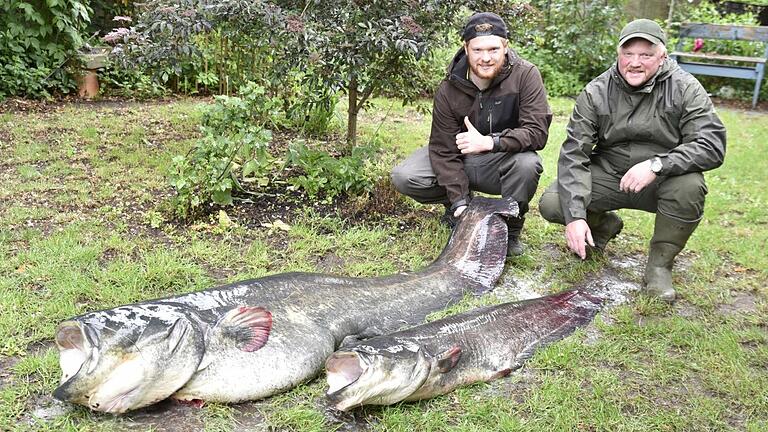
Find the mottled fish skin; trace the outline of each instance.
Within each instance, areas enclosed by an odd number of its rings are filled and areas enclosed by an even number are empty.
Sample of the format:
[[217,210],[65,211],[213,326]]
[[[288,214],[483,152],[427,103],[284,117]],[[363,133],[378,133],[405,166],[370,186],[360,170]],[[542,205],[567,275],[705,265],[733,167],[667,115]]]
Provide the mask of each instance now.
[[[474,199],[460,220],[444,250],[435,262],[419,272],[372,278],[359,278],[307,273],[286,273],[231,284],[202,291],[84,314],[62,323],[57,332],[57,344],[61,353],[62,383],[54,394],[58,399],[84,404],[95,410],[119,413],[142,407],[172,395],[176,399],[218,402],[237,402],[262,398],[291,388],[315,376],[323,367],[324,361],[345,338],[379,334],[422,322],[427,315],[458,301],[467,293],[479,294],[491,289],[503,270],[506,250],[507,227],[503,217],[517,216],[517,204],[513,201],[479,197]],[[125,379],[102,369],[103,364],[114,370],[119,367],[121,358],[133,358],[129,372],[135,379]],[[143,341],[148,335],[155,335],[149,345]]]
[[541,347],[565,337],[578,328],[589,323],[601,307],[601,300],[580,290],[572,290],[544,297],[482,308],[383,336],[375,337],[338,350],[325,362],[329,388],[327,396],[335,408],[343,410],[366,404],[388,405],[402,401],[420,400],[447,393],[459,386],[503,377],[519,367]]

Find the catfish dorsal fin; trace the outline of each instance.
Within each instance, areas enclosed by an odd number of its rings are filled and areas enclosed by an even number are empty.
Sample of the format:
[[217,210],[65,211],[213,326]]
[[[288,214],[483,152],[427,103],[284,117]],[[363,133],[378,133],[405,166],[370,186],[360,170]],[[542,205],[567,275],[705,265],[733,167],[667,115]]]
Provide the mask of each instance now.
[[457,345],[455,345],[450,348],[442,353],[438,354],[437,359],[437,364],[438,370],[442,373],[446,373],[453,369],[459,361],[462,353],[461,348]]
[[224,337],[230,338],[234,340],[240,350],[248,352],[256,351],[267,343],[272,325],[272,314],[267,310],[261,307],[240,306],[232,309],[223,316],[216,325],[215,331],[219,333]]

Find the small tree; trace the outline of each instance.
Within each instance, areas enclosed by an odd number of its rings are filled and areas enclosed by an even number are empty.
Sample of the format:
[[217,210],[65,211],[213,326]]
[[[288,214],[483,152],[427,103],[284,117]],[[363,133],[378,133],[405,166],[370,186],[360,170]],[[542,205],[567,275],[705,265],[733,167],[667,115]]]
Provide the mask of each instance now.
[[288,16],[286,30],[295,36],[307,60],[319,66],[321,85],[346,92],[348,101],[347,118],[347,142],[350,147],[356,143],[357,121],[358,114],[372,98],[384,92],[388,95],[407,99],[422,90],[425,78],[417,74],[417,62],[426,55],[434,44],[444,41],[448,33],[446,29],[452,28],[463,2],[437,0],[415,1],[387,1],[334,0],[330,1],[310,3],[297,14]]
[[[135,28],[140,34],[132,39],[142,45],[141,58],[153,65],[166,65],[164,72],[181,73],[180,65],[184,57],[198,55],[191,35],[212,29],[222,29],[251,36],[250,50],[268,55],[270,62],[254,61],[273,69],[265,73],[278,78],[277,89],[291,70],[300,70],[305,77],[303,84],[309,88],[305,108],[326,110],[340,90],[346,94],[348,101],[347,141],[350,147],[356,144],[358,114],[374,96],[383,94],[408,100],[423,92],[425,85],[430,79],[419,66],[419,61],[430,55],[432,48],[446,41],[449,35],[456,35],[461,21],[474,10],[492,10],[504,15],[521,2],[513,0],[470,1],[446,0],[342,0],[314,1],[278,0],[272,2],[256,0],[160,0],[146,6]],[[256,82],[260,77],[247,77]]]

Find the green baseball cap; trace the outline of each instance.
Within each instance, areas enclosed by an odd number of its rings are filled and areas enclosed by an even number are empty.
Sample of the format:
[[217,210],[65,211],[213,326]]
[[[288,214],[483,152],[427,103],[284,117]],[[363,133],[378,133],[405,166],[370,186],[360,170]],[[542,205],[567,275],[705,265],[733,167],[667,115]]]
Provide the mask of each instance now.
[[650,42],[655,45],[661,44],[666,46],[666,36],[663,30],[655,21],[648,19],[637,19],[627,24],[621,31],[618,46],[622,46],[629,40],[635,38],[642,38]]

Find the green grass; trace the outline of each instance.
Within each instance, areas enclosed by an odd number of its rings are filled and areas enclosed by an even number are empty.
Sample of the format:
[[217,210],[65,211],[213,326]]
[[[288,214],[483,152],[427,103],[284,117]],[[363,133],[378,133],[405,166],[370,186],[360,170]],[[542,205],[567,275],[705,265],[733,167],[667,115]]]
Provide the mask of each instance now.
[[[0,430],[87,431],[160,430],[179,421],[191,430],[232,431],[253,427],[274,430],[318,431],[357,428],[380,431],[521,431],[566,430],[632,431],[768,430],[768,283],[768,210],[764,177],[768,161],[763,155],[768,136],[768,115],[720,109],[720,114],[728,129],[728,152],[724,166],[706,174],[709,190],[704,219],[675,268],[675,281],[683,298],[674,307],[641,297],[604,311],[591,327],[538,352],[520,372],[494,383],[473,385],[431,400],[385,407],[367,407],[337,419],[325,412],[323,377],[281,395],[243,406],[208,405],[200,410],[184,410],[185,417],[160,423],[98,414],[84,408],[54,403],[50,395],[59,380],[58,356],[51,342],[56,324],[79,313],[152,298],[203,289],[218,284],[287,271],[318,271],[361,276],[381,275],[424,268],[440,253],[449,233],[437,223],[439,210],[421,217],[402,230],[394,216],[376,224],[354,224],[337,216],[323,217],[309,210],[291,225],[290,230],[220,225],[215,219],[184,227],[165,223],[157,194],[167,193],[167,170],[173,155],[185,152],[196,137],[203,101],[181,101],[161,104],[140,104],[92,109],[80,106],[62,106],[44,113],[0,114],[0,136],[11,139],[0,144],[6,156],[0,189]],[[562,227],[544,222],[533,205],[524,236],[529,252],[507,264],[505,278],[532,281],[540,292],[552,292],[588,282],[610,266],[621,280],[637,284],[654,218],[642,212],[621,210],[627,226],[610,248],[608,258],[580,261],[565,251]],[[375,99],[371,110],[360,118],[361,142],[376,139],[393,148],[382,163],[390,166],[428,141],[430,116],[392,100]],[[554,180],[557,156],[573,100],[552,99],[554,118],[547,147],[541,152],[545,168],[538,193]],[[431,316],[431,320],[503,299],[493,294],[480,298],[471,297]],[[635,259],[639,264],[625,270],[611,265],[614,261]],[[50,418],[40,418],[39,409],[54,406],[62,411]],[[420,207],[404,198],[398,205]]]

